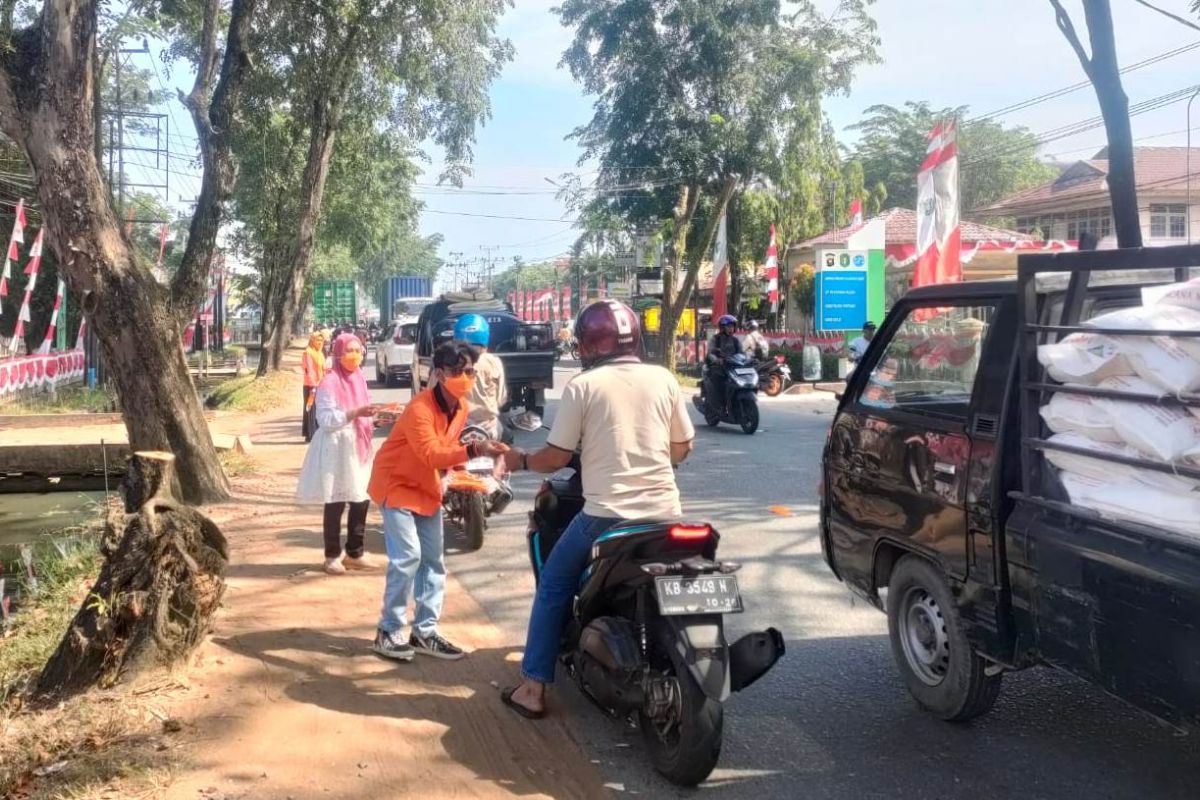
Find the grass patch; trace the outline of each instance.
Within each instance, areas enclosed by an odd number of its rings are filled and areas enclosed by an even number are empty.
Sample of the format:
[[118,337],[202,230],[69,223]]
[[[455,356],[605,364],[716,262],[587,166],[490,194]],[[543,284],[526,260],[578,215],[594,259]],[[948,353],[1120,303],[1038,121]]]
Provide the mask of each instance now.
[[298,415],[300,410],[301,376],[289,370],[271,373],[264,377],[246,376],[227,381],[214,388],[208,398],[208,406],[215,408],[256,413],[260,413],[294,406]]
[[23,415],[84,412],[99,413],[111,412],[119,410],[116,396],[103,388],[90,389],[82,385],[63,387],[53,395],[48,393],[25,396],[0,404],[0,413],[11,415]]
[[259,467],[257,461],[249,455],[231,450],[219,452],[218,456],[225,473],[230,479],[256,473]]
[[23,577],[19,580],[22,600],[10,627],[0,641],[0,703],[20,692],[38,672],[53,652],[99,571],[102,559],[98,550],[98,530],[93,528],[88,532],[79,532],[67,539],[40,542],[32,547],[32,561],[37,579],[37,588],[29,586],[20,557],[3,563],[4,575]]

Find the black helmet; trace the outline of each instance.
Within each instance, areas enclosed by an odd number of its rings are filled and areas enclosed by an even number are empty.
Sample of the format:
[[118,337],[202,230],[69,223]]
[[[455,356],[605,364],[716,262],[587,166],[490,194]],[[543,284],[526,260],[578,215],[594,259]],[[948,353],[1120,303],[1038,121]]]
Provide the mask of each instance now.
[[596,301],[583,309],[575,323],[574,334],[578,344],[579,356],[583,368],[587,369],[614,358],[637,354],[640,347],[641,335],[640,326],[636,313],[626,305],[614,299]]

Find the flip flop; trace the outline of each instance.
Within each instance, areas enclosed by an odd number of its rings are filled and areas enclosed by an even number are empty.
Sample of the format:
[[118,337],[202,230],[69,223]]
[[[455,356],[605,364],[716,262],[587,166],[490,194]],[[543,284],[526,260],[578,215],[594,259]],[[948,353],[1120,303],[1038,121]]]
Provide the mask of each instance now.
[[501,701],[522,717],[532,720],[541,720],[545,715],[545,711],[535,711],[524,706],[513,700],[513,694],[517,687],[511,687],[501,692]]

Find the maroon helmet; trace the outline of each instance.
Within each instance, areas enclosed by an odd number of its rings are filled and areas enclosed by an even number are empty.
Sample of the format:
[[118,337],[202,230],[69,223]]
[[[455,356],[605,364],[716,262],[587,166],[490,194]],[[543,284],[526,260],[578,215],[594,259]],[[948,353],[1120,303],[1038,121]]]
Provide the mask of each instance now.
[[574,335],[578,343],[579,356],[582,366],[586,369],[613,358],[639,354],[641,339],[640,325],[636,313],[630,308],[617,300],[607,299],[592,303],[581,311],[575,325]]

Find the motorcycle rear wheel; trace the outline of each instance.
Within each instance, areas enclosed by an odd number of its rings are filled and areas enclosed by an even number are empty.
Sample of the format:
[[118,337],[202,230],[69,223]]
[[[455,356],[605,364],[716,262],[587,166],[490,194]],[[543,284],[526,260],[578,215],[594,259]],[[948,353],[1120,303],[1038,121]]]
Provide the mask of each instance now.
[[745,434],[750,435],[755,433],[759,425],[759,411],[755,400],[752,396],[748,395],[743,397],[739,400],[740,405],[738,417],[740,426]]
[[707,697],[696,682],[672,640],[673,634],[665,623],[659,622],[656,638],[656,655],[665,671],[678,681],[680,696],[678,720],[666,734],[661,733],[658,723],[639,711],[639,722],[651,761],[656,770],[672,783],[680,786],[693,787],[704,781],[716,766],[721,750],[723,734],[723,704]]
[[486,526],[483,494],[472,492],[465,498],[462,525],[468,551],[477,551],[482,548]]

